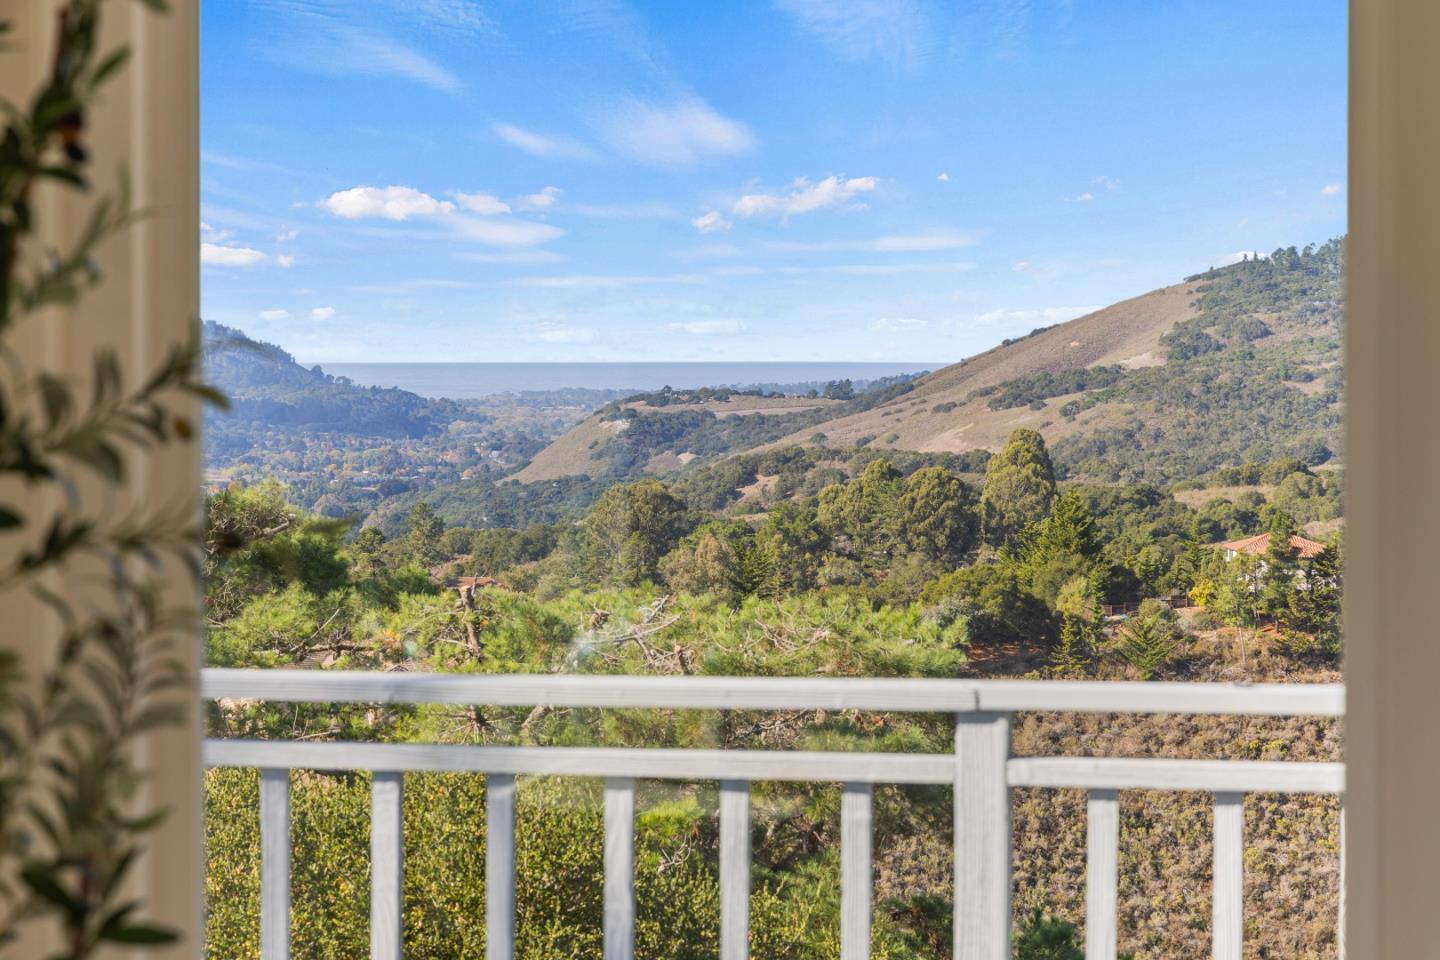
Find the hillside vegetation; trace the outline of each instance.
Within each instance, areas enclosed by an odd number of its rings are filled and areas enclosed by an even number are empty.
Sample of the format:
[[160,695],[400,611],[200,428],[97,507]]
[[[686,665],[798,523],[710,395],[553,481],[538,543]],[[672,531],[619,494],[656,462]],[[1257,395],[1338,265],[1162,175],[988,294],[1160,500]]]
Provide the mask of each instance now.
[[1167,482],[1191,478],[1224,465],[1294,456],[1314,466],[1340,454],[1343,242],[1336,239],[1318,247],[1292,248],[1208,272],[1065,323],[1039,330],[882,394],[830,406],[717,427],[704,410],[642,410],[619,420],[600,413],[537,457],[517,478],[527,481],[571,475],[629,475],[666,453],[676,469],[757,446],[790,444],[955,453],[998,449],[1015,428],[1035,429],[1051,444],[1061,474],[1092,479]]

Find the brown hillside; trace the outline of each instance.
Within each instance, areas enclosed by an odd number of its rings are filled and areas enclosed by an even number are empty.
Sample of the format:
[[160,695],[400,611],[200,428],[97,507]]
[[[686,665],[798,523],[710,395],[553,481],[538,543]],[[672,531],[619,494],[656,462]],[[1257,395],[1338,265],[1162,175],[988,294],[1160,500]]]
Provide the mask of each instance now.
[[[809,444],[816,433],[824,433],[829,444],[845,448],[869,437],[874,447],[932,452],[962,452],[976,448],[997,450],[1016,427],[1040,428],[1048,440],[1123,422],[1132,411],[1126,404],[1110,403],[1090,410],[1067,422],[1057,412],[1072,396],[1051,397],[1041,411],[1023,407],[992,412],[984,397],[966,401],[971,392],[1019,377],[1100,365],[1149,366],[1164,363],[1165,353],[1159,339],[1179,321],[1192,316],[1196,283],[1180,283],[1133,298],[939,370],[918,381],[914,390],[872,410],[807,427],[773,445]],[[595,454],[624,426],[619,421],[604,422],[592,415],[545,449],[514,478],[526,483],[592,472]],[[782,413],[828,405],[834,400],[734,397],[727,401],[653,408],[660,411],[710,409],[720,416]],[[662,473],[681,468],[689,459],[681,448],[659,454],[646,466],[649,472]],[[954,406],[944,411],[934,409],[941,404]]]
[[[875,447],[937,452],[961,452],[973,449],[997,450],[1017,427],[1043,428],[1047,441],[1121,421],[1129,411],[1124,405],[1112,404],[1091,410],[1067,423],[1057,413],[1070,396],[1050,398],[1042,411],[1025,407],[991,411],[984,396],[967,402],[970,392],[1020,377],[1081,367],[1118,364],[1133,367],[1159,365],[1165,358],[1159,338],[1178,322],[1193,316],[1194,283],[1180,283],[1128,300],[939,370],[920,380],[913,391],[872,410],[819,425],[783,439],[778,445],[805,443],[816,432],[823,432],[833,446],[849,446],[868,436]],[[933,409],[940,404],[957,405],[944,413]]]

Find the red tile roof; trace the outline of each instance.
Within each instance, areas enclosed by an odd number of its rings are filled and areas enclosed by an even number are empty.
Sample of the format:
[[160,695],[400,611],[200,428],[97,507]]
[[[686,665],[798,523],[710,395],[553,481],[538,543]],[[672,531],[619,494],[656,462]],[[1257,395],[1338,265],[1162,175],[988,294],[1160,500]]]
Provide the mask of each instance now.
[[[1271,534],[1267,533],[1227,542],[1219,545],[1222,550],[1253,555],[1264,555],[1270,547]],[[1311,559],[1323,551],[1327,545],[1293,534],[1289,540],[1291,547],[1297,551],[1300,559]]]

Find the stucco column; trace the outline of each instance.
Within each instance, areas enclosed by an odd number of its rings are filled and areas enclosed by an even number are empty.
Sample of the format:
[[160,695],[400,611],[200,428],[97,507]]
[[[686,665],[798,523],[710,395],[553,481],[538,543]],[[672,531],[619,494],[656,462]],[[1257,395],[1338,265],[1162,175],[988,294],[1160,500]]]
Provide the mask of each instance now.
[[[87,385],[92,354],[103,343],[115,348],[131,384],[157,365],[172,345],[186,338],[199,307],[198,242],[198,7],[195,0],[171,0],[171,12],[159,18],[132,0],[112,0],[103,5],[105,48],[127,43],[132,49],[132,61],[108,87],[91,117],[88,138],[97,193],[114,191],[122,168],[129,171],[136,206],[154,211],[151,217],[101,249],[104,282],[73,311],[27,318],[11,343],[26,363],[71,372]],[[141,808],[169,807],[168,822],[147,840],[148,855],[137,868],[134,886],[150,918],[184,932],[183,946],[164,950],[126,950],[124,957],[199,958],[202,899],[200,777],[198,712],[192,710],[188,727],[159,733],[142,745],[142,763],[151,776]],[[26,103],[52,61],[57,0],[20,0],[0,4],[0,15],[15,27],[0,55],[0,87],[10,99]],[[187,445],[133,462],[129,484],[115,503],[156,507],[196,500],[199,487],[199,447]],[[0,594],[0,646],[21,651],[29,673],[38,674],[53,657],[56,620],[19,593]],[[91,202],[48,187],[35,197],[38,218],[46,238],[73,237]],[[50,932],[36,928],[6,956],[44,956]],[[170,604],[194,606],[197,598],[186,576],[177,570],[170,577]],[[3,490],[5,502],[23,504],[32,515],[54,506],[14,488]],[[198,671],[201,645],[199,635],[189,638],[181,652]]]
[[1350,227],[1346,355],[1347,390],[1345,632],[1348,717],[1346,734],[1348,924],[1347,955],[1355,960],[1435,957],[1434,906],[1440,838],[1435,799],[1440,790],[1440,639],[1437,635],[1436,583],[1440,570],[1440,431],[1436,425],[1440,336],[1440,113],[1440,5],[1428,0],[1355,0],[1351,9]]

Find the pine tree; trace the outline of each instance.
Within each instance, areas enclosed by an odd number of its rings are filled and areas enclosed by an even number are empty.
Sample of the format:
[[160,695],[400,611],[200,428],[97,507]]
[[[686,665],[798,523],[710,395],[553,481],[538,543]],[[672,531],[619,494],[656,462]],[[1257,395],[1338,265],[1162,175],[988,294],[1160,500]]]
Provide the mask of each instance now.
[[1150,680],[1162,668],[1172,660],[1179,644],[1180,638],[1174,628],[1159,616],[1133,618],[1121,628],[1115,647],[1120,656],[1135,670],[1138,680]]

